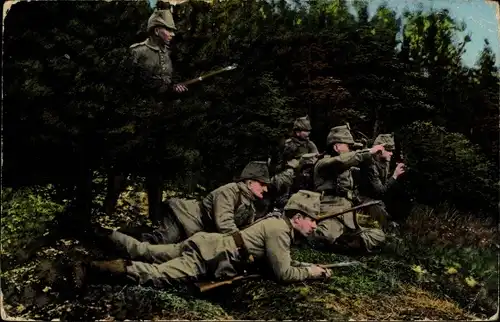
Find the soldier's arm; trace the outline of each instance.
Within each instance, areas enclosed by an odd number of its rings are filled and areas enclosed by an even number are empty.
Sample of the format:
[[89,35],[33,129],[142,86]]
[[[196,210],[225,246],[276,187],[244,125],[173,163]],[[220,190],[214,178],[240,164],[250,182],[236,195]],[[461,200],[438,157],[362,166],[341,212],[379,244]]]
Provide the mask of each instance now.
[[283,152],[283,161],[285,162],[290,160],[294,158],[296,153],[297,147],[293,142],[291,139],[286,140],[284,145]]
[[270,181],[271,181],[270,186],[271,190],[278,194],[284,191],[293,184],[295,176],[295,170],[289,167],[288,166],[285,170],[273,176]]
[[307,153],[319,153],[318,149],[317,148],[317,147],[314,142],[310,141],[309,142],[309,146],[308,148],[309,152]]
[[237,199],[235,195],[227,191],[222,190],[217,193],[214,197],[213,204],[213,216],[215,223],[216,228],[218,232],[223,233],[231,233],[239,230],[234,220],[234,214],[236,206]]
[[367,168],[366,178],[370,185],[374,194],[374,197],[378,198],[382,198],[386,193],[396,182],[396,180],[391,176],[390,178],[385,185],[381,181],[379,172],[376,168],[375,166],[371,166]]
[[360,150],[344,153],[337,156],[328,158],[324,158],[318,161],[316,166],[317,166],[319,172],[329,171],[333,171],[342,172],[347,170],[352,167],[356,166],[363,162],[372,160],[372,156],[369,149]]
[[315,264],[305,262],[295,261],[297,260],[292,260],[291,262],[291,266],[296,267],[309,267],[313,265]]
[[266,248],[266,254],[271,268],[277,280],[281,282],[293,282],[304,281],[311,276],[307,267],[296,267],[292,266],[291,254],[290,253],[291,239],[288,231],[284,230],[277,230],[267,234],[265,242]]

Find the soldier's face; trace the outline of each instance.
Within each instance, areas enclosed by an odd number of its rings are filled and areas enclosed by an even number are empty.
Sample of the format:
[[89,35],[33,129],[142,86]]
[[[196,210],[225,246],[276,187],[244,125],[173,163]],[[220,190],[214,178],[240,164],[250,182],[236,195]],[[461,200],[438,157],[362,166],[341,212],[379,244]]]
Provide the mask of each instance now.
[[392,157],[393,153],[393,151],[390,151],[384,150],[381,155],[381,158],[386,161],[390,161]]
[[252,192],[257,198],[262,199],[265,192],[267,192],[267,185],[260,182],[251,180],[248,185],[249,188]]
[[298,131],[297,134],[297,136],[303,139],[307,139],[309,137],[310,133],[310,131]]
[[300,214],[294,218],[294,225],[295,229],[299,231],[303,236],[308,236],[312,234],[317,227],[316,221],[309,217]]
[[163,40],[164,42],[168,44],[172,40],[175,35],[174,32],[165,28],[163,28],[157,27],[155,31],[156,36],[157,36]]
[[345,153],[350,151],[350,148],[348,144],[342,143],[337,143],[334,145],[334,149],[337,153],[342,154],[340,153]]

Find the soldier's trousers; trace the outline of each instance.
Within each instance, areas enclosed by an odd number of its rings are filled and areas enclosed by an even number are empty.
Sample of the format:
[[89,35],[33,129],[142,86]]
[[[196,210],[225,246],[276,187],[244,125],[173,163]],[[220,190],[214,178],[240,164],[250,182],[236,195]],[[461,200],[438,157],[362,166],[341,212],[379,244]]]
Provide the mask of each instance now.
[[167,245],[152,245],[135,239],[115,231],[111,236],[114,241],[126,247],[132,261],[130,265],[126,267],[126,275],[141,285],[148,285],[156,287],[162,287],[187,282],[196,282],[202,277],[208,276],[212,278],[229,278],[237,276],[241,262],[237,248],[231,236],[224,236],[220,234],[201,232],[180,243]]
[[334,248],[348,248],[363,249],[370,252],[385,241],[385,235],[383,231],[377,228],[365,228],[361,227],[357,229],[352,229],[346,226],[339,220],[334,218],[324,220],[319,223],[317,228],[312,237],[312,239],[320,242],[324,245]]
[[[362,210],[362,211],[367,213],[371,218],[375,220],[380,224],[383,229],[387,228],[388,224],[388,221],[391,217],[387,211],[384,201],[379,204],[373,205]],[[367,197],[361,196],[359,198],[360,203],[363,203],[368,202],[373,200],[375,200]]]
[[143,233],[141,237],[141,241],[147,242],[151,244],[170,244],[177,243],[187,238],[184,229],[179,221],[173,213],[169,208],[170,207],[165,206],[162,210],[162,217],[160,220],[159,228],[147,233]]
[[[313,241],[317,241],[328,247],[333,249],[342,248],[360,248],[370,252],[385,241],[385,235],[382,230],[375,228],[356,227],[355,223],[354,214],[351,212],[339,216],[326,219],[319,221],[316,229],[311,238]],[[331,212],[335,213],[352,207],[352,203],[344,198],[332,198],[331,203],[321,203],[321,213],[327,213]]]

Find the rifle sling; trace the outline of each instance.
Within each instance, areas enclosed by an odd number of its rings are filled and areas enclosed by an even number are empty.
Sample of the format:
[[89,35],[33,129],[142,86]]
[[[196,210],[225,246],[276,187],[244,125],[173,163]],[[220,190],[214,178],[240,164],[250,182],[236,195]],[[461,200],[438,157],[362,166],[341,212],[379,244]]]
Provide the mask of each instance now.
[[253,259],[250,255],[243,241],[240,230],[235,232],[231,234],[231,235],[239,252],[240,256],[244,261],[248,262],[252,262],[254,260]]

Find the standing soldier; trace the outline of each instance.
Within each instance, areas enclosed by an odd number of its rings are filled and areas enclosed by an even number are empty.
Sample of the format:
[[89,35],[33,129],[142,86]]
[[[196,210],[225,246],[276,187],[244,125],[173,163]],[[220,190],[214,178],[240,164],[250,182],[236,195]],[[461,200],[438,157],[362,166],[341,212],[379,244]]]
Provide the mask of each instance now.
[[[156,9],[148,20],[147,29],[149,36],[145,41],[131,45],[130,50],[135,63],[142,67],[144,72],[145,77],[142,81],[145,87],[153,89],[157,96],[169,95],[173,96],[174,93],[180,93],[188,90],[184,85],[173,85],[172,80],[173,67],[170,55],[170,42],[175,35],[174,32],[176,29],[171,11],[169,10],[160,10]],[[154,221],[158,220],[161,210],[162,191],[161,187],[162,183],[161,173],[157,166],[150,165],[146,177],[146,189],[148,193],[149,217]],[[126,174],[117,174],[116,172],[109,175],[108,180],[108,189],[106,199],[104,204],[105,212],[109,215],[113,212],[120,193],[125,187]],[[157,149],[160,144],[161,139],[155,138]]]
[[[384,145],[385,149],[374,156],[374,161],[360,167],[360,173],[358,190],[359,192],[359,201],[363,203],[373,200],[380,200],[385,201],[387,195],[395,186],[399,177],[405,172],[403,163],[398,163],[394,172],[389,178],[389,168],[391,159],[395,146],[394,136],[391,134],[379,134],[372,145]],[[385,207],[384,203],[372,206],[367,210],[372,218],[378,221],[383,227],[387,227],[387,219],[390,217]]]
[[[363,162],[371,162],[373,155],[385,149],[382,145],[376,145],[370,149],[350,151],[356,145],[348,125],[333,127],[327,137],[327,151],[331,155],[326,155],[316,163],[314,170],[314,182],[316,191],[323,194],[321,205],[321,213],[336,213],[352,207],[354,200],[354,182],[351,170]],[[333,248],[345,247],[370,251],[385,240],[385,235],[380,229],[370,228],[361,228],[356,224],[353,212],[349,212],[340,216],[326,219],[319,222],[318,227],[313,236],[313,240],[319,241]]]

